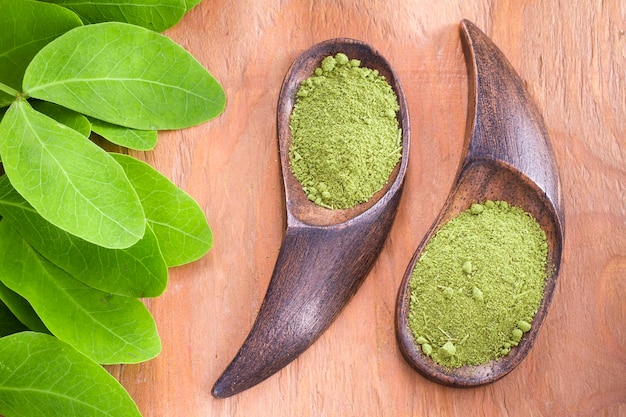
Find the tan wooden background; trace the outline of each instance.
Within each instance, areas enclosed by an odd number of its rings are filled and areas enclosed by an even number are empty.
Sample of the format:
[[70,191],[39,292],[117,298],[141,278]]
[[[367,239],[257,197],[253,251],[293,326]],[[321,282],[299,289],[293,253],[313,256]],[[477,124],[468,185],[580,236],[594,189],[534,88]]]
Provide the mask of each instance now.
[[[144,364],[110,368],[132,395],[145,417],[285,416],[626,416],[626,2],[622,0],[413,0],[409,1],[251,0],[205,0],[167,34],[194,54],[218,79],[227,91],[227,109],[219,118],[195,128],[163,134],[156,151],[140,155],[200,201],[214,232],[215,246],[201,261],[171,271],[168,290],[162,297],[146,301],[157,321],[164,348],[159,358]],[[546,121],[562,176],[566,216],[566,239],[560,279],[552,307],[532,352],[517,369],[500,381],[477,389],[450,389],[428,381],[410,369],[401,356],[395,342],[393,315],[397,289],[410,257],[443,204],[459,164],[466,119],[467,78],[457,25],[463,17],[475,22],[502,49],[526,83]],[[373,45],[395,66],[406,91],[412,126],[412,147],[405,191],[393,229],[373,270],[353,300],[324,335],[296,361],[265,382],[232,398],[217,400],[210,395],[210,388],[245,340],[265,293],[284,232],[285,220],[276,135],[276,107],[281,82],[294,57],[316,42],[338,36],[357,38]]]

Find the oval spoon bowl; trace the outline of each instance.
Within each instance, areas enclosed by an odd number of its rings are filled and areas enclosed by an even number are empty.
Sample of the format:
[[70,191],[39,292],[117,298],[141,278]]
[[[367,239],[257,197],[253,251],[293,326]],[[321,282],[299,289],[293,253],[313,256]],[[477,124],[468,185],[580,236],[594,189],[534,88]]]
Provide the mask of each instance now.
[[[397,75],[388,62],[380,53],[364,42],[346,38],[336,38],[319,43],[305,51],[295,60],[287,74],[280,95],[277,114],[279,146],[287,208],[288,224],[297,225],[329,226],[341,224],[366,212],[381,200],[383,196],[387,199],[394,194],[391,189],[402,184],[408,162],[409,116],[403,89]],[[396,94],[400,107],[397,117],[403,133],[402,140],[402,159],[391,174],[388,182],[366,202],[348,209],[328,210],[309,201],[300,184],[290,169],[289,152],[292,139],[289,121],[296,99],[296,93],[302,82],[313,74],[323,58],[330,55],[335,55],[340,52],[346,54],[349,58],[361,60],[361,66],[375,70],[386,79]],[[400,181],[395,181],[400,173]]]
[[[551,303],[560,267],[563,241],[563,217],[560,184],[556,163],[543,120],[519,77],[503,54],[488,37],[469,21],[462,20],[461,33],[468,68],[469,98],[465,153],[459,172],[445,205],[417,249],[408,266],[399,289],[396,308],[396,334],[400,349],[407,362],[425,377],[441,384],[462,387],[478,386],[492,382],[504,376],[521,363],[533,346]],[[409,327],[410,294],[409,281],[422,251],[430,239],[444,224],[469,208],[472,203],[479,203],[488,200],[503,200],[526,211],[534,217],[545,232],[548,244],[548,268],[543,297],[529,332],[525,333],[520,343],[505,356],[482,365],[447,368],[438,364],[421,352]]]

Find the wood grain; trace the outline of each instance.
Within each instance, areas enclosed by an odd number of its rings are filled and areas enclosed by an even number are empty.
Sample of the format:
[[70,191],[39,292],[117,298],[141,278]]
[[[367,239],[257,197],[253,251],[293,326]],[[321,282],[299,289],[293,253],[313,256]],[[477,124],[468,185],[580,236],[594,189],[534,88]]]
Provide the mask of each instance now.
[[[140,155],[196,198],[204,209],[215,234],[215,246],[203,260],[171,271],[167,293],[147,302],[156,319],[164,345],[160,357],[144,364],[111,368],[137,402],[144,416],[344,416],[465,415],[488,416],[626,416],[626,211],[626,8],[622,0],[518,1],[335,1],[205,0],[168,34],[192,52],[220,81],[227,92],[227,110],[219,118],[195,128],[163,134],[156,151]],[[567,225],[562,268],[552,306],[532,351],[520,366],[501,380],[479,388],[459,389],[440,386],[421,377],[404,361],[394,340],[393,313],[396,293],[410,257],[443,206],[462,157],[467,101],[467,74],[457,26],[462,17],[471,20],[499,46],[525,82],[545,120],[561,173]],[[363,286],[329,329],[300,357],[268,380],[234,397],[218,400],[209,395],[212,385],[244,341],[263,299],[285,230],[285,222],[275,117],[281,81],[294,58],[311,45],[334,36],[364,40],[380,51],[395,68],[405,88],[411,120],[411,155],[403,197],[389,238]]]

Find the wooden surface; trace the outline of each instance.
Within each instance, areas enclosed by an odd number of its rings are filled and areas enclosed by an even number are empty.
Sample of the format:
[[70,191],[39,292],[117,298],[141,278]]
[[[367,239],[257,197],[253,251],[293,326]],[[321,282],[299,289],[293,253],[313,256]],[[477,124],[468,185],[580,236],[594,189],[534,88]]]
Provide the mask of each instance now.
[[[201,261],[171,271],[167,293],[147,302],[156,319],[163,342],[163,351],[157,359],[138,365],[109,368],[133,396],[144,416],[493,416],[626,416],[626,4],[623,0],[397,1],[336,1],[206,0],[167,34],[192,52],[220,81],[227,92],[227,109],[219,118],[196,128],[163,134],[156,151],[140,155],[196,198],[204,209],[215,234],[215,247]],[[460,163],[467,107],[467,74],[459,37],[459,20],[469,18],[499,46],[523,79],[544,117],[561,173],[566,217],[564,259],[552,306],[534,347],[521,365],[502,379],[484,387],[468,389],[442,387],[421,377],[404,362],[395,341],[393,314],[397,289],[413,252],[442,207]],[[252,325],[265,293],[285,230],[285,219],[276,130],[276,108],[281,82],[292,61],[301,52],[318,41],[339,36],[357,38],[373,45],[394,65],[406,92],[411,120],[411,153],[404,193],[392,231],[369,277],[344,311],[316,343],[282,371],[252,389],[227,399],[215,399],[209,394],[212,385],[236,353]]]

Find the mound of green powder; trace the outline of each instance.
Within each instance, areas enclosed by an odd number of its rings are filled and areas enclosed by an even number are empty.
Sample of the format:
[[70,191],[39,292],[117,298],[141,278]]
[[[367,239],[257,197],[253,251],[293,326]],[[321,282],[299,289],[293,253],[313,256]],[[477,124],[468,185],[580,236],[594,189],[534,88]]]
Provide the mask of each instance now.
[[384,186],[401,156],[401,133],[396,116],[399,107],[395,93],[385,79],[376,70],[360,67],[360,61],[348,58],[344,53],[324,58],[314,74],[300,85],[290,121],[292,140],[290,151],[290,162],[293,173],[303,187],[308,199],[321,206],[331,209],[345,209],[367,201]]
[[519,343],[524,333],[530,331],[532,320],[542,300],[547,270],[547,243],[545,233],[531,215],[503,201],[487,201],[483,204],[473,204],[469,209],[447,223],[429,240],[415,266],[410,281],[410,303],[409,326],[423,352],[441,365],[452,368],[468,365],[480,365],[508,354],[511,348]]

